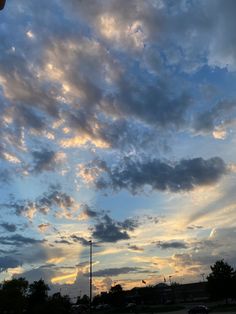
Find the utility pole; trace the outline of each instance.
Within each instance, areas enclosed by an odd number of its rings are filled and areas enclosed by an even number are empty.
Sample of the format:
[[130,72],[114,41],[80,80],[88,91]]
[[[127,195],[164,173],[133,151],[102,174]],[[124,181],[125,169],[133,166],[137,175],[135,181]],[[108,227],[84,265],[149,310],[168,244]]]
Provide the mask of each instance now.
[[90,314],[91,314],[91,310],[92,298],[92,240],[89,241],[90,245],[90,283],[89,281],[90,287],[90,295],[89,306]]

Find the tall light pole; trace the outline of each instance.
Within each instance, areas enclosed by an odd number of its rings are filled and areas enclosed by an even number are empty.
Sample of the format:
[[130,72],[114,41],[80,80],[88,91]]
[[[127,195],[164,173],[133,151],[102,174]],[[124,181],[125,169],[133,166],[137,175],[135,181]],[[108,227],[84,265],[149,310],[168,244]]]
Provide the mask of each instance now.
[[90,279],[89,283],[90,287],[90,295],[89,306],[90,314],[91,312],[92,296],[92,240],[89,241],[90,245]]

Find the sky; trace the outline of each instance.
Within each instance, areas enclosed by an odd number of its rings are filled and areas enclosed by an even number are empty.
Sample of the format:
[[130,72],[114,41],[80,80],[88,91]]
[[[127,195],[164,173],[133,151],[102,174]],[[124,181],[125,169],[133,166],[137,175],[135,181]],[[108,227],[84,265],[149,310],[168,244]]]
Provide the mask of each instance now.
[[93,240],[93,294],[109,290],[112,285],[119,283],[127,290],[135,286],[154,285],[165,280],[181,283],[202,281],[210,271],[210,267],[216,260],[224,258],[231,266],[236,266],[236,215],[235,204],[236,160],[236,88],[235,0],[66,0],[23,0],[19,1],[7,0],[5,8],[0,14],[0,195],[0,281],[16,277],[24,277],[31,282],[42,278],[49,283],[52,291],[59,291],[75,296],[89,292],[88,278],[89,240]]

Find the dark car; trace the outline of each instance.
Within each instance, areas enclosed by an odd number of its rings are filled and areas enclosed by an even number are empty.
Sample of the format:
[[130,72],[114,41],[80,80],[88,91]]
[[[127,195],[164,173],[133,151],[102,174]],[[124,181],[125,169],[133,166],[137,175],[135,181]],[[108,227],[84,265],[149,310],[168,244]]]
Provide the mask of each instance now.
[[188,311],[188,314],[207,314],[209,313],[209,309],[206,306],[202,305],[198,305],[196,306],[195,306]]

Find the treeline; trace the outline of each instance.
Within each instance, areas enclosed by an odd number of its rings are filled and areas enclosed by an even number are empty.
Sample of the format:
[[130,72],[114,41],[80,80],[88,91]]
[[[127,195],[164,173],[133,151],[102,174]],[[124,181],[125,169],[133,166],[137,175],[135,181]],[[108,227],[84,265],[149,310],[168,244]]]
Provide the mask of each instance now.
[[42,280],[36,281],[31,284],[27,283],[29,282],[23,278],[14,279],[3,282],[0,287],[0,313],[3,314],[24,314],[67,314],[71,312],[72,305],[68,296],[63,296],[59,293],[56,293],[51,296],[48,296],[49,286]]
[[[0,286],[0,314],[66,314],[73,313],[73,304],[68,296],[62,296],[60,292],[54,294],[49,296],[49,286],[41,279],[30,284],[25,278],[15,278],[4,282]],[[98,295],[93,298],[92,307],[96,309],[108,308],[104,306],[117,307],[127,306],[131,302],[138,304],[151,304],[151,302],[158,304],[165,304],[167,297],[174,302],[175,298],[174,292],[179,285],[174,285],[160,284],[156,286],[151,286],[140,288],[134,288],[130,290],[124,291],[121,285],[118,284],[110,288],[109,292],[104,292]],[[220,300],[224,299],[226,303],[230,300],[236,300],[236,270],[223,260],[218,260],[211,268],[211,272],[207,277],[207,282],[206,284],[209,296],[213,300]],[[82,309],[88,309],[89,301],[88,296],[84,295],[82,298],[78,296],[76,303]]]

